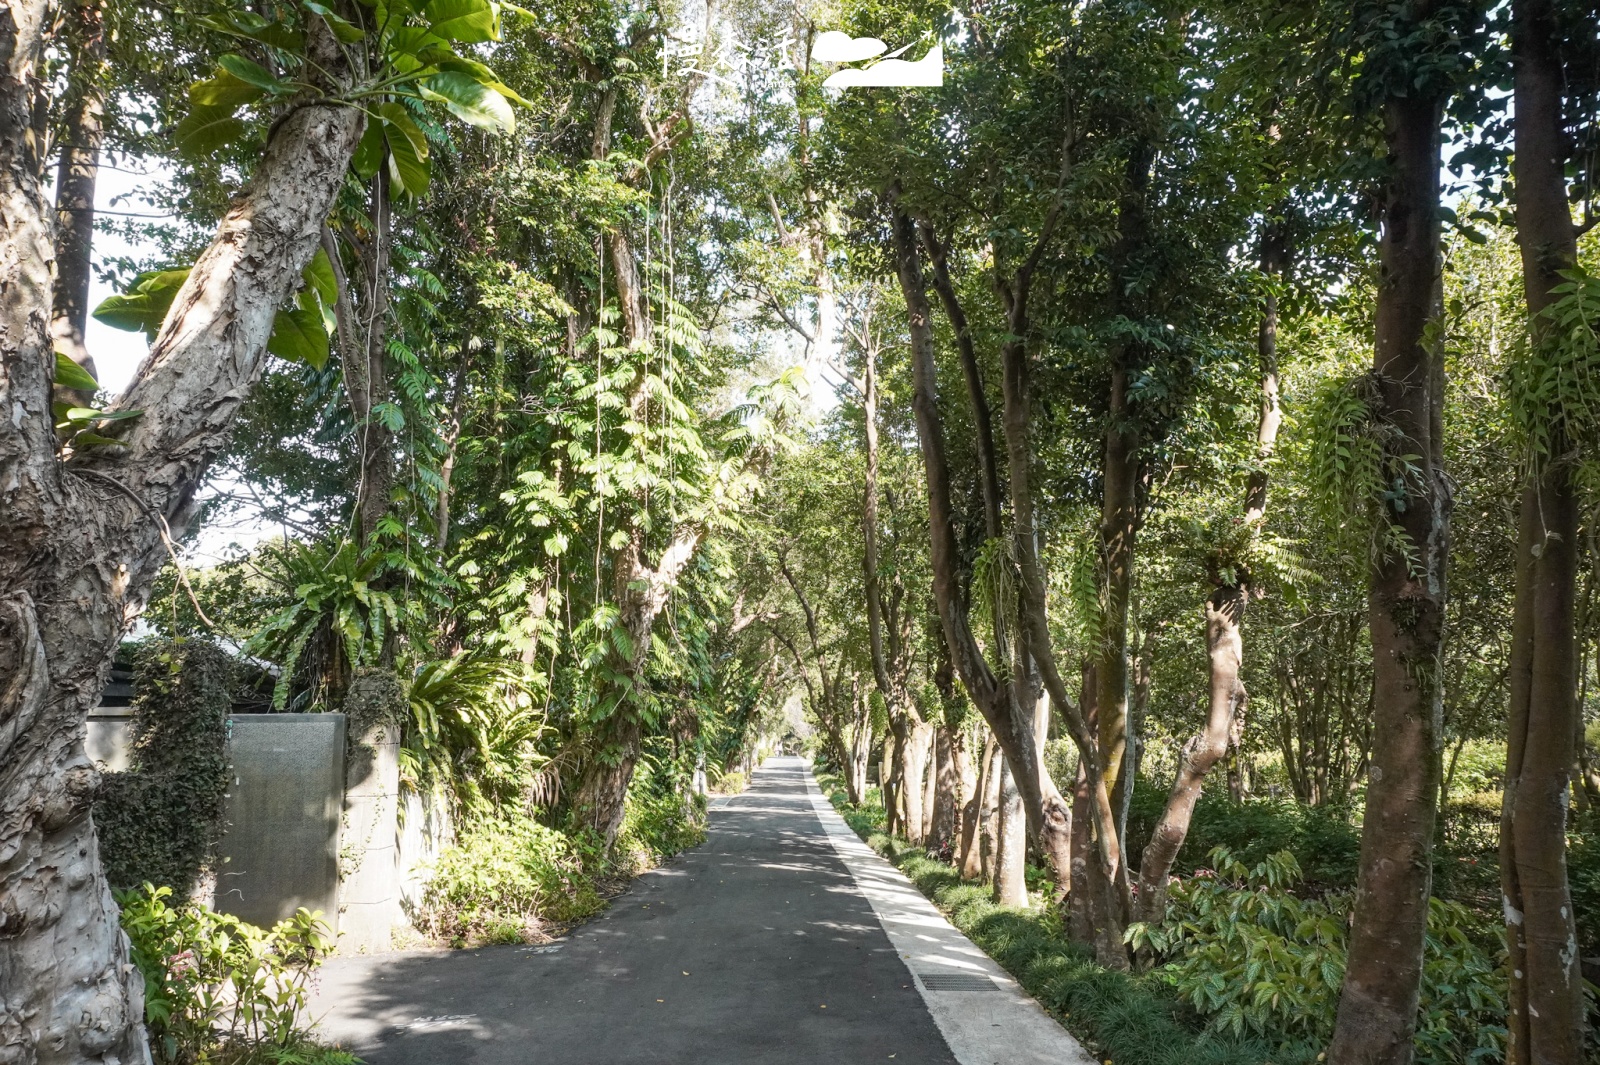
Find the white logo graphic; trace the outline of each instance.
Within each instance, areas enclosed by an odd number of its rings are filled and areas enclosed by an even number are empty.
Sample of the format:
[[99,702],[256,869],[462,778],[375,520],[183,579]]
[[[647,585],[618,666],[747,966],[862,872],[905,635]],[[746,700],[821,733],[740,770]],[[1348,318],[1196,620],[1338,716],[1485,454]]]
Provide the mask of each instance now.
[[[868,67],[846,67],[831,74],[822,84],[826,88],[871,87],[938,87],[943,85],[943,62],[942,45],[936,42],[921,60],[911,61],[895,58],[913,46],[908,43]],[[811,53],[813,59],[824,62],[853,63],[870,59],[883,53],[888,47],[883,41],[872,37],[854,38],[840,31],[825,31],[814,41]]]

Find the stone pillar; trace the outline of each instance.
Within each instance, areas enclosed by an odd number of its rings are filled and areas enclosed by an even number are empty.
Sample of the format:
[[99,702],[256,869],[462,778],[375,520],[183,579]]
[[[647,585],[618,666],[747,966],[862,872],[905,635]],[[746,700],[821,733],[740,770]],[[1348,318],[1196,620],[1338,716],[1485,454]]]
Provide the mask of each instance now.
[[339,851],[339,949],[344,953],[366,953],[390,950],[394,932],[405,922],[400,903],[402,883],[398,843],[400,714],[404,707],[404,693],[392,671],[360,671],[352,682],[345,703],[350,739],[346,759],[346,782]]

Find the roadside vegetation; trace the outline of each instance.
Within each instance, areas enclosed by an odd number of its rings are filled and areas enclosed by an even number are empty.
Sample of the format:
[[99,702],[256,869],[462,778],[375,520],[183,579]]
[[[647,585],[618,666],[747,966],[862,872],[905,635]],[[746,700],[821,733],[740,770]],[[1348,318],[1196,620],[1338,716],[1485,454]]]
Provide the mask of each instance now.
[[[453,829],[411,916],[420,937],[456,945],[540,940],[596,913],[627,878],[701,840],[709,793],[737,793],[764,750],[808,748],[832,769],[861,827],[1115,1065],[1172,1060],[1579,1065],[1597,1055],[1600,894],[1600,15],[1596,0],[1051,0],[827,0],[553,0],[536,8],[489,0],[11,0],[0,26],[0,996],[0,1059],[52,1065],[144,1060],[310,1052],[291,1017],[207,999],[236,955],[249,987],[297,987],[327,942],[310,914],[277,931],[236,927],[204,907],[226,789],[228,708],[388,722],[399,730],[402,790]],[[86,722],[136,621],[145,673],[134,768],[100,778],[84,760]],[[939,86],[839,88],[890,52],[939,67]]]

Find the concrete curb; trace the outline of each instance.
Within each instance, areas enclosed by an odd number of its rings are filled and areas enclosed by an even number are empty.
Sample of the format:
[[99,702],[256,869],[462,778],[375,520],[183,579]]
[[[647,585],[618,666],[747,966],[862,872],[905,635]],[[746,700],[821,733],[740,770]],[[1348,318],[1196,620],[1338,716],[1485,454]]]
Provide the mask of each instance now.
[[[818,787],[808,765],[803,776],[812,806],[836,853],[872,907],[890,941],[909,970],[934,1022],[961,1065],[1098,1065],[1094,1058],[997,964],[949,922],[906,876],[867,846],[844,821]],[[981,988],[984,976],[994,983],[994,990],[930,990],[923,977],[932,976],[935,984],[967,983]]]

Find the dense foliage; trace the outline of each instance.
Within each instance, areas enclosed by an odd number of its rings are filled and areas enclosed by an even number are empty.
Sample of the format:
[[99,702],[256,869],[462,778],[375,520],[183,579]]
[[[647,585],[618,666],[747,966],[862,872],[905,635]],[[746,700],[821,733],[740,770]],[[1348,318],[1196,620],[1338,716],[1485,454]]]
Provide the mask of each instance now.
[[[60,149],[64,182],[82,136],[151,167],[152,220],[105,214],[97,224],[135,241],[136,255],[98,263],[121,291],[95,312],[101,323],[152,336],[181,334],[217,218],[284,147],[273,139],[309,107],[362,116],[262,321],[262,369],[220,391],[245,400],[182,466],[208,487],[161,508],[191,546],[241,540],[214,566],[159,536],[173,563],[155,583],[145,621],[172,642],[146,654],[135,771],[107,779],[96,816],[111,883],[189,885],[216,830],[224,661],[195,640],[210,632],[271,670],[273,713],[353,712],[380,686],[401,733],[403,784],[447,812],[455,830],[414,918],[425,935],[456,943],[535,939],[596,912],[618,880],[701,840],[709,787],[739,790],[760,754],[787,740],[816,754],[892,854],[976,937],[1118,1065],[1188,1060],[1574,1064],[1597,1043],[1592,987],[1600,956],[1600,225],[1600,9],[1593,0],[1214,3],[887,0],[504,4],[481,0],[157,4],[134,0],[102,11],[110,42],[51,36],[48,79],[65,90],[30,120]],[[95,395],[80,326],[57,363],[57,460],[115,494],[93,457],[126,450],[145,413]],[[941,59],[938,87],[838,89],[823,33]],[[97,133],[74,102],[93,98],[113,125]]]
[[104,775],[94,806],[102,858],[112,886],[128,890],[148,881],[169,888],[183,899],[203,873],[223,832],[224,801],[231,777],[227,747],[228,721],[236,679],[235,660],[215,644],[199,639],[147,641],[136,650],[133,673],[135,694],[129,744],[129,769]]

